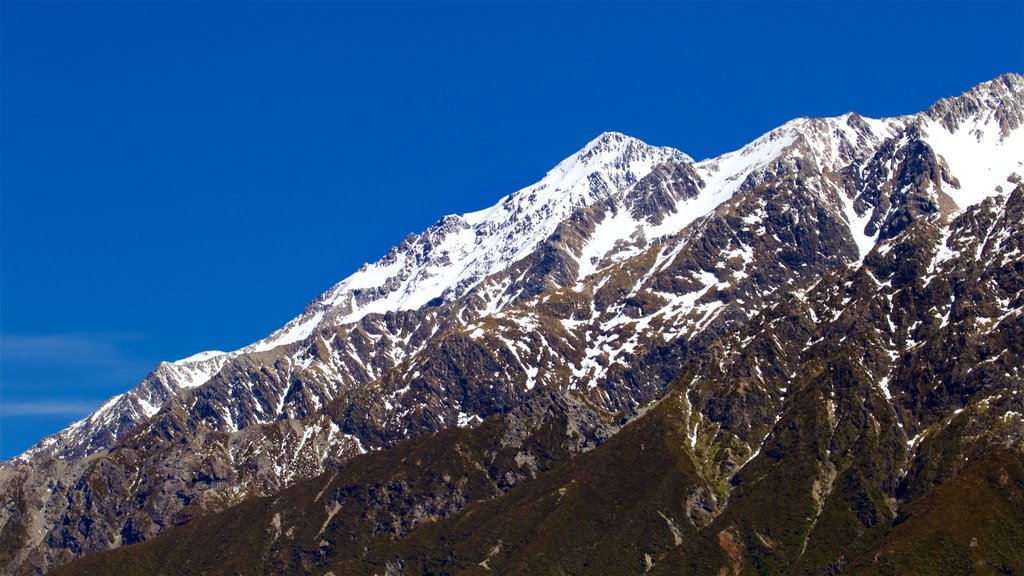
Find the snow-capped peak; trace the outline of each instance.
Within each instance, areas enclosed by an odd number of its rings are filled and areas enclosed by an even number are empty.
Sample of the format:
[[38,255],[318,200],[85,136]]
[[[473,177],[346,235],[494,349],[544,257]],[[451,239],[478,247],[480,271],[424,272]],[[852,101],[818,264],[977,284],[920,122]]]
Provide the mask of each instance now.
[[445,301],[461,296],[483,279],[532,252],[572,211],[606,197],[617,195],[652,171],[655,166],[667,162],[693,162],[690,157],[672,148],[651,146],[637,139],[616,132],[606,132],[594,139],[578,152],[559,163],[538,182],[503,198],[490,208],[461,215],[446,216],[420,235],[412,235],[378,262],[364,267],[332,288],[308,307],[306,313],[266,339],[245,350],[263,350],[302,339],[320,322],[349,323],[371,313],[420,308],[436,298]]
[[[754,188],[774,171],[790,169],[798,163],[814,167],[813,173],[823,175],[851,166],[857,168],[887,140],[902,137],[911,126],[943,160],[955,182],[947,192],[962,209],[1010,185],[1005,181],[1015,173],[1024,176],[1024,132],[1018,128],[1024,121],[1024,77],[1011,74],[980,85],[960,97],[942,100],[923,114],[874,121],[854,114],[822,119],[800,118],[777,128],[739,150],[697,163],[674,148],[656,147],[617,132],[604,132],[547,172],[539,182],[508,195],[484,210],[444,217],[420,235],[411,235],[376,263],[366,265],[311,303],[305,312],[263,340],[233,352],[208,351],[158,366],[145,385],[118,399],[114,412],[130,417],[110,420],[111,424],[137,422],[155,412],[166,398],[206,383],[230,361],[244,353],[263,351],[305,339],[320,326],[355,322],[369,314],[421,308],[430,303],[450,301],[468,293],[474,286],[535,251],[574,211],[607,199],[624,206],[635,185],[662,163],[685,165],[694,187],[690,194],[673,197],[674,203],[658,221],[622,209],[600,221],[584,243],[577,258],[579,278],[599,271],[612,251],[624,257],[630,253],[615,244],[639,228],[647,239],[671,236],[742,190]],[[866,232],[872,210],[856,205],[850,190],[837,190],[836,208],[844,212],[862,257],[874,246],[879,231]],[[63,433],[61,442],[70,446],[77,442],[68,430]],[[827,187],[824,177],[818,180],[823,192]],[[103,433],[116,438],[120,432]]]

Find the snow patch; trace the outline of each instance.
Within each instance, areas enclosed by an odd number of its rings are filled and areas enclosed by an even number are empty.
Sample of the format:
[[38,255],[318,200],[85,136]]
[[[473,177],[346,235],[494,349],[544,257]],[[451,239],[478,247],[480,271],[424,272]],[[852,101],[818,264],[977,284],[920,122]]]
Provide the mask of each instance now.
[[1006,180],[1013,172],[1024,174],[1024,131],[1018,128],[1003,138],[998,123],[990,117],[980,123],[976,118],[959,126],[957,130],[952,132],[939,123],[929,120],[921,126],[926,134],[924,139],[934,151],[946,161],[950,172],[960,183],[959,190],[947,185],[943,189],[963,210],[997,193],[995,188],[1000,185],[1005,191],[1012,187]]

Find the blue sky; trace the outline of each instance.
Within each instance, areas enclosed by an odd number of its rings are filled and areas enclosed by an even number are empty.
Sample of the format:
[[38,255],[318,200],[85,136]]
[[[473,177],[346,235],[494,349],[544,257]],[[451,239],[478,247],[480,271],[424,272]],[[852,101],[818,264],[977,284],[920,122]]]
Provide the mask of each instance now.
[[0,4],[0,458],[9,458],[141,380],[155,364],[207,349],[231,350],[261,338],[297,314],[307,302],[366,262],[375,260],[410,232],[422,230],[445,214],[479,209],[534,181],[603,130],[621,131],[658,145],[672,145],[699,159],[723,153],[796,116],[834,116],[853,110],[872,117],[914,112],[1007,71],[1024,72],[1024,2],[933,2],[547,3],[4,2]]

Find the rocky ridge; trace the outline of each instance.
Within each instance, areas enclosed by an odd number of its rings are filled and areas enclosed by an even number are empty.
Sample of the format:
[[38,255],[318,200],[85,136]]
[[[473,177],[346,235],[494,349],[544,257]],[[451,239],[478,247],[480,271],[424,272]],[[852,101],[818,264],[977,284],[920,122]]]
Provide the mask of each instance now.
[[[849,267],[892,283],[877,261],[916,234],[947,250],[911,272],[903,259],[890,263],[900,278],[953,277],[958,270],[948,242],[970,244],[984,226],[947,228],[975,201],[1012,188],[1021,169],[1021,77],[1009,74],[914,116],[875,121],[850,114],[838,118],[794,120],[737,152],[702,162],[616,134],[603,135],[554,169],[540,182],[477,214],[448,217],[330,290],[280,331],[246,349],[162,365],[138,387],[0,470],[7,501],[1,516],[10,571],[49,566],[86,553],[147,539],[164,530],[253,496],[268,495],[340,465],[355,454],[387,448],[404,439],[511,413],[546,394],[590,407],[589,442],[565,442],[562,460],[597,445],[616,428],[599,422],[618,414],[633,415],[696,365],[715,375],[731,336],[751,326],[796,290],[808,290]],[[694,409],[685,427],[693,449],[708,442],[705,474],[727,479],[760,450],[783,414],[796,371],[789,356],[747,366],[717,386],[691,386],[685,402]],[[872,379],[894,382],[895,358],[918,358],[899,347],[922,329],[890,313],[894,334],[876,335],[864,352]],[[919,433],[951,410],[947,395],[930,388],[900,414],[899,428]],[[528,454],[492,488],[499,492],[538,472]],[[991,221],[1006,220],[1007,196],[987,201]],[[1001,292],[999,314],[1013,316],[1016,293]],[[773,343],[761,340],[757,357],[769,358]],[[993,258],[1015,253],[997,243]],[[951,367],[929,366],[933,373],[955,373]],[[454,514],[458,505],[434,512],[433,516]]]
[[[493,416],[474,429],[452,429],[361,456],[334,472],[170,531],[146,543],[86,558],[57,572],[80,575],[104,566],[142,575],[173,564],[183,573],[225,574],[263,569],[281,573],[583,573],[741,574],[746,573],[1013,573],[1024,566],[1019,540],[1024,533],[1024,401],[1019,370],[1022,352],[1021,243],[1024,239],[1024,186],[954,216],[947,228],[935,219],[921,219],[871,250],[861,262],[842,266],[806,286],[790,289],[738,331],[722,337],[674,381],[663,398],[643,408],[629,423],[585,453],[544,463],[511,487],[500,485],[502,475],[516,472],[515,460],[544,452],[560,434],[538,423],[566,424],[565,413],[557,409],[526,422],[519,411]],[[722,416],[721,410],[772,418],[752,455],[734,451],[728,440],[745,422]],[[432,511],[441,521],[423,523],[421,504],[440,500],[448,507]],[[513,421],[535,431],[506,441]],[[779,409],[759,400],[776,392],[781,398]],[[228,534],[217,546],[206,543],[222,531]]]

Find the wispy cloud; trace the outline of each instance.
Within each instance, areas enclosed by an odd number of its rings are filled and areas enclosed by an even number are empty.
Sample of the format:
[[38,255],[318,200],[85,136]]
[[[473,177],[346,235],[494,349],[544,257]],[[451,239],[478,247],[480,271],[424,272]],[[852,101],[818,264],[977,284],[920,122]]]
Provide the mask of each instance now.
[[139,382],[157,363],[143,352],[144,337],[138,334],[112,333],[73,333],[38,335],[2,333],[0,337],[0,389],[8,399],[22,399],[22,392],[32,394],[48,393],[67,394],[78,396],[126,390]]
[[0,332],[0,458],[8,458],[31,446],[41,438],[94,411],[109,397],[128,390],[138,384],[157,364],[150,356],[149,341],[143,334],[95,332],[91,333],[21,334]]
[[0,402],[0,417],[47,416],[61,416],[82,417],[92,412],[101,405],[102,400],[70,399],[66,400],[40,401],[24,401]]
[[141,340],[142,335],[127,333],[72,333],[41,335],[28,335],[4,333],[0,335],[0,347],[5,361],[32,361],[61,359],[65,361],[84,362],[108,362],[112,359],[123,358],[123,344]]

